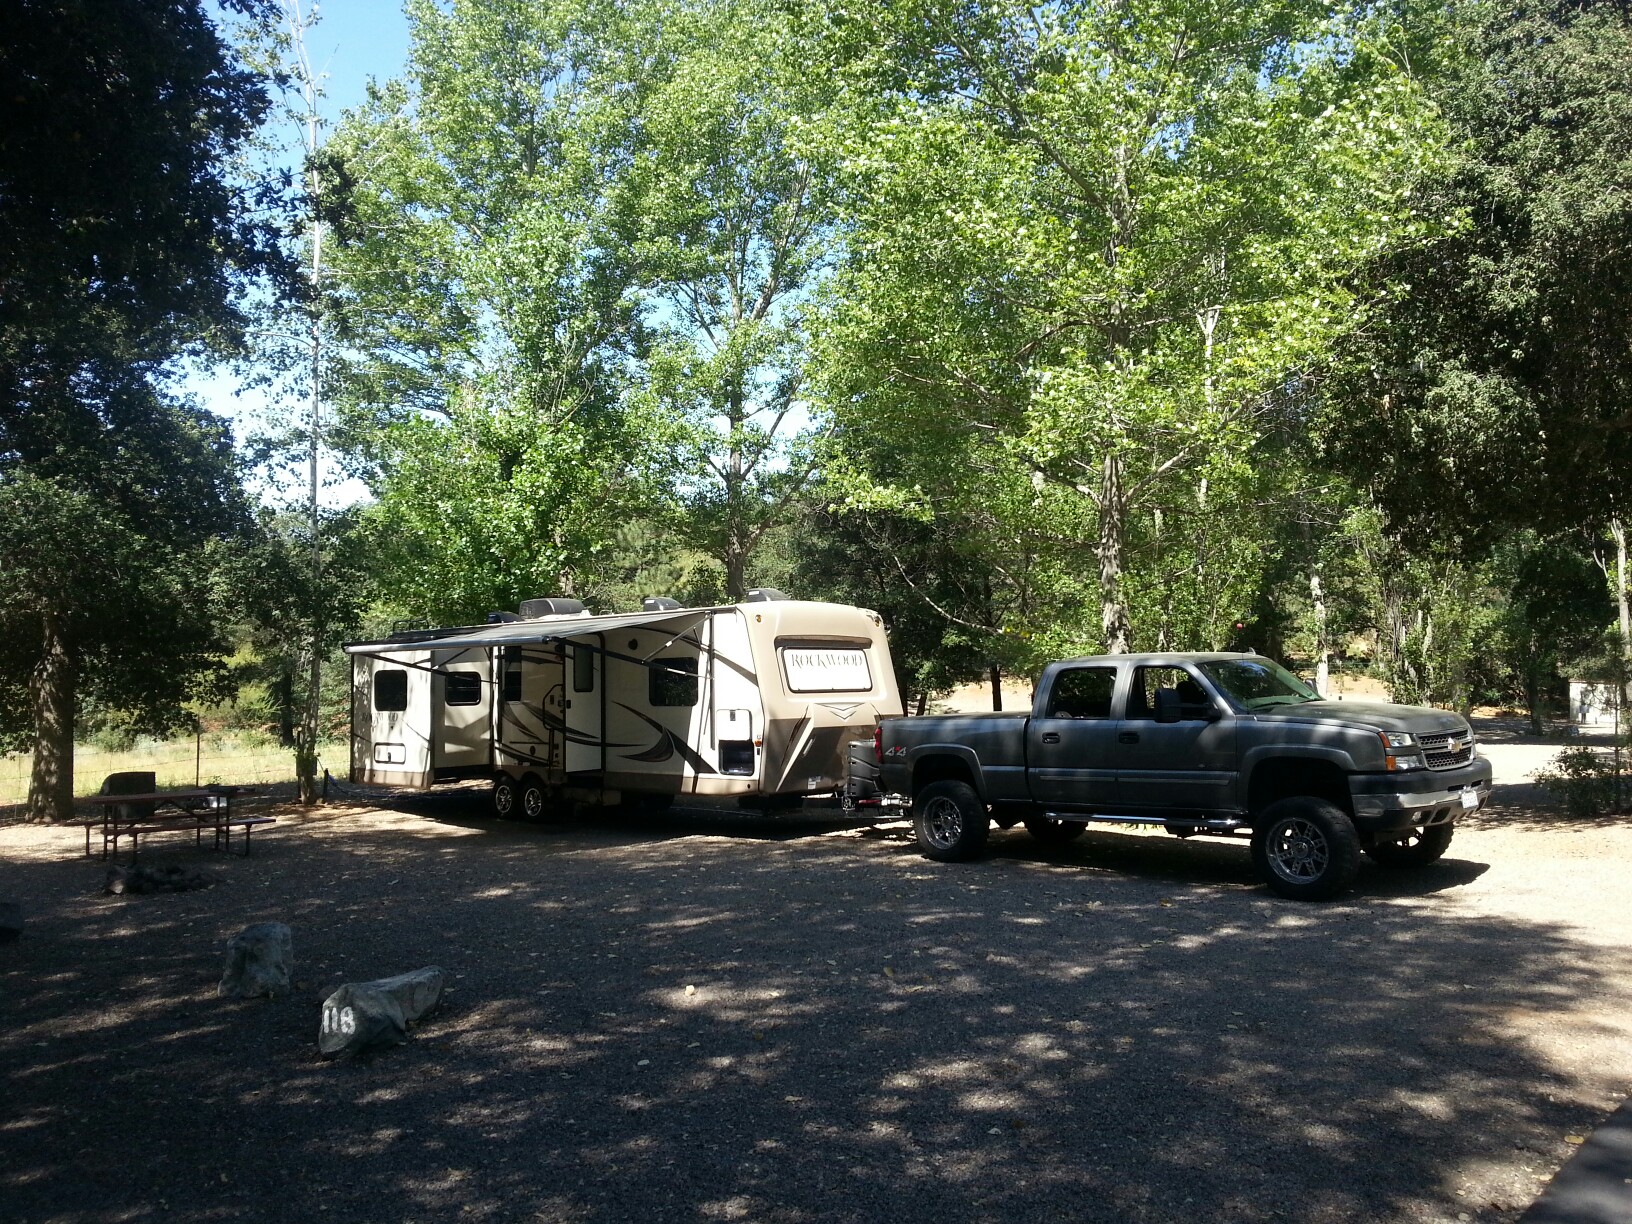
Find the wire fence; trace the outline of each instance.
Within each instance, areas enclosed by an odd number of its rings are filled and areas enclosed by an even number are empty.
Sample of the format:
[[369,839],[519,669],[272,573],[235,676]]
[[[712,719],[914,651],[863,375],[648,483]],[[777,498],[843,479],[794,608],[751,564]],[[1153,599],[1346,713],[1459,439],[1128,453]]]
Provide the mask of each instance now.
[[[76,797],[98,793],[107,774],[130,771],[152,771],[159,789],[212,785],[268,786],[297,780],[292,750],[258,736],[226,734],[200,736],[164,741],[141,741],[127,750],[109,750],[89,744],[75,745],[74,790]],[[0,758],[0,821],[20,817],[26,804],[32,765],[32,754],[9,754]],[[319,768],[346,774],[346,745],[342,743],[320,744]]]

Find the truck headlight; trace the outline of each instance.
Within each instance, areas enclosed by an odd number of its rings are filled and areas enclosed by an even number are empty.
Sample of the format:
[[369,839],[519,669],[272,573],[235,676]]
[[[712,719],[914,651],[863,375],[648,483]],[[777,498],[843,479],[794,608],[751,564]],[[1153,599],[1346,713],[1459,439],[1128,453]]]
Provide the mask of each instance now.
[[1417,745],[1414,738],[1410,733],[1388,732],[1379,732],[1380,737],[1383,741],[1386,750],[1390,752],[1403,748],[1413,748]]

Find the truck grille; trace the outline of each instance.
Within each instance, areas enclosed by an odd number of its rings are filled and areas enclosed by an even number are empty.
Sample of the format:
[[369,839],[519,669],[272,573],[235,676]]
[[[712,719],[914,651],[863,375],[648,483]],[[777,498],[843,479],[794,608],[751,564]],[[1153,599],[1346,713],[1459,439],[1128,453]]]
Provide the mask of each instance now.
[[1428,768],[1436,770],[1453,769],[1468,763],[1474,756],[1474,738],[1471,731],[1425,734],[1418,737]]

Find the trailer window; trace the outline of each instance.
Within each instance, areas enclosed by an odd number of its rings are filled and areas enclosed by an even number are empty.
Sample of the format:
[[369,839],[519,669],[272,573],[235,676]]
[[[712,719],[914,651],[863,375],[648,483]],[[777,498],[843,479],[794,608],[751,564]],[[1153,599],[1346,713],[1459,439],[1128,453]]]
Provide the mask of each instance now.
[[407,671],[400,669],[377,670],[373,677],[373,703],[375,711],[390,712],[398,712],[407,710]]
[[866,649],[861,648],[818,647],[784,647],[779,651],[789,693],[831,693],[872,691],[873,685]]
[[573,673],[572,677],[573,691],[581,693],[592,691],[594,687],[595,665],[595,652],[588,646],[576,643],[573,647]]
[[649,667],[649,701],[653,707],[688,707],[697,705],[699,693],[697,674],[698,662],[695,657],[676,657],[651,660]]
[[503,648],[501,655],[503,700],[507,702],[520,702],[523,698],[521,652],[519,647],[511,646]]
[[446,672],[444,696],[445,704],[449,706],[470,706],[479,705],[481,701],[481,678],[478,672]]

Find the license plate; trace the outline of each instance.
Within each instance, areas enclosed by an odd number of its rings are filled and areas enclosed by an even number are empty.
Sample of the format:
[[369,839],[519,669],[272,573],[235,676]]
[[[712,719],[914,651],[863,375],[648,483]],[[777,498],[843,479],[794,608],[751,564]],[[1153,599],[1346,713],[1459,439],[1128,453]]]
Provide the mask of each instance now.
[[1471,788],[1461,792],[1461,800],[1462,808],[1467,811],[1472,811],[1479,807],[1480,800],[1477,790]]

